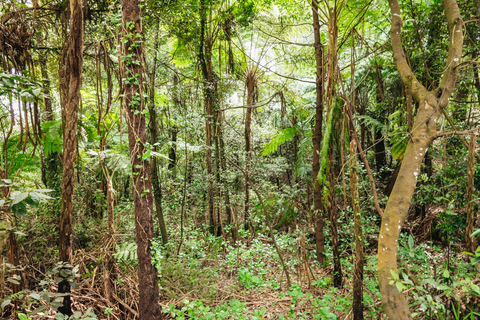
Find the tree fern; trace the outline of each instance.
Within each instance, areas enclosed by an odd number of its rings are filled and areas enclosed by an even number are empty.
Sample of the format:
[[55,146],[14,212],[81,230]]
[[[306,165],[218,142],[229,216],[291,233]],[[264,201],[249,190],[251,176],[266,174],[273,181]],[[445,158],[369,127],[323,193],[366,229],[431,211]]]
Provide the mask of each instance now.
[[294,126],[296,127],[291,127],[283,129],[280,129],[278,133],[273,136],[271,140],[267,143],[263,149],[262,154],[262,156],[266,156],[278,150],[278,147],[285,143],[285,142],[289,141],[293,139],[295,135],[299,134],[298,126]]

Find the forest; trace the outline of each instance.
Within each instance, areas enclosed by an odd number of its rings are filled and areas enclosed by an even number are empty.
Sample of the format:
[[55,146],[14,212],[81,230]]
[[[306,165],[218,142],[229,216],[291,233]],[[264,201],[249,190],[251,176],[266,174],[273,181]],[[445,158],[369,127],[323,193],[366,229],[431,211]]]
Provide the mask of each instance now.
[[0,319],[137,319],[141,320],[176,319],[313,319],[480,320],[480,154],[479,150],[480,98],[480,0],[96,0],[0,0]]

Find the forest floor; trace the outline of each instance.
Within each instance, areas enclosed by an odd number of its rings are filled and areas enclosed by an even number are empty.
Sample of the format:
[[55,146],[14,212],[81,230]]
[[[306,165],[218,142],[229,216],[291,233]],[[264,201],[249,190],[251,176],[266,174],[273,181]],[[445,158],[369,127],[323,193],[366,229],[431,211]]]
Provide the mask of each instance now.
[[[291,224],[289,232],[276,232],[275,236],[284,258],[291,278],[291,286],[289,287],[277,253],[268,236],[259,231],[254,235],[239,229],[240,239],[234,246],[232,241],[210,235],[208,229],[189,221],[184,229],[184,238],[181,249],[177,256],[181,233],[179,225],[169,230],[171,239],[167,248],[160,245],[160,238],[152,242],[153,262],[159,272],[160,302],[166,316],[175,319],[350,319],[352,306],[353,243],[349,225],[342,226],[340,232],[343,281],[343,288],[335,288],[332,281],[331,252],[330,243],[326,242],[327,265],[324,269],[316,262],[312,232],[306,223]],[[127,208],[119,215],[115,250],[116,272],[110,277],[105,270],[112,247],[106,236],[106,224],[87,217],[77,219],[75,225],[75,242],[77,246],[73,265],[78,276],[76,288],[72,291],[73,309],[78,312],[79,319],[92,319],[92,310],[98,319],[137,319],[137,303],[138,291],[136,249],[132,212]],[[400,238],[399,255],[400,269],[412,284],[409,288],[408,280],[402,282],[411,299],[412,310],[421,312],[418,319],[424,319],[425,312],[421,302],[432,300],[428,307],[431,312],[438,310],[447,312],[453,296],[435,287],[436,281],[450,277],[445,272],[445,262],[449,259],[450,271],[465,278],[469,258],[461,254],[445,254],[446,248],[426,240],[415,244],[413,238],[406,233]],[[48,232],[57,221],[45,215],[26,222],[27,234],[19,236],[21,265],[25,266],[23,273],[24,282],[29,289],[24,291],[22,308],[32,318],[55,318],[54,303],[62,300],[56,293],[55,272],[51,271],[57,257],[55,232]],[[366,319],[382,319],[382,314],[376,269],[377,265],[376,246],[376,224],[366,226],[366,257],[364,273],[364,314]],[[467,297],[469,290],[461,290],[461,284],[449,284],[448,289],[460,298],[459,308],[466,308],[470,305],[480,305],[479,297]],[[429,278],[433,290],[417,295],[414,285]],[[477,276],[471,283],[477,288],[480,281]],[[107,289],[111,279],[114,288]]]

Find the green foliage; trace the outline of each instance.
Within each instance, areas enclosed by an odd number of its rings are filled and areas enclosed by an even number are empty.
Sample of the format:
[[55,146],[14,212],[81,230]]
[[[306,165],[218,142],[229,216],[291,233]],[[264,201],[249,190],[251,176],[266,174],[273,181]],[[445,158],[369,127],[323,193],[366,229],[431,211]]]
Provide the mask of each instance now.
[[131,264],[135,265],[138,263],[137,250],[137,244],[134,242],[125,242],[120,246],[117,245],[116,252],[114,256],[117,260],[119,262],[127,264]]
[[296,127],[291,127],[283,129],[280,129],[278,133],[274,135],[268,143],[264,147],[262,152],[262,156],[266,156],[272,153],[277,151],[279,146],[280,146],[288,141],[290,141],[301,132],[298,130],[298,126],[294,126]]

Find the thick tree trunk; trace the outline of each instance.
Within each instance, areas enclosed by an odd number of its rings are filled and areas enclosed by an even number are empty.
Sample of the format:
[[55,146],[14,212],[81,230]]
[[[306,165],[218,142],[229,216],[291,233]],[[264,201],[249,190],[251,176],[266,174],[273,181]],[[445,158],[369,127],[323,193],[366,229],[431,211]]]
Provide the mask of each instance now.
[[[70,0],[70,33],[66,51],[65,69],[61,78],[62,94],[62,112],[63,134],[63,156],[62,199],[59,234],[59,256],[60,260],[67,263],[71,263],[72,255],[72,226],[73,204],[73,197],[75,178],[74,173],[77,143],[77,124],[83,63],[83,44],[84,34],[82,0]],[[63,306],[57,310],[66,315],[72,315],[70,295],[64,296]],[[58,287],[59,293],[70,293],[70,284],[66,279],[59,283]]]
[[350,178],[351,194],[354,218],[354,227],[355,243],[356,247],[354,268],[353,281],[353,314],[354,320],[363,320],[363,283],[364,251],[362,225],[362,221],[359,201],[358,182],[356,168],[357,168],[356,157],[357,146],[355,140],[350,141],[350,154],[351,158],[350,173]]
[[406,219],[419,173],[420,167],[428,148],[436,135],[436,123],[439,117],[445,109],[451,96],[456,80],[458,71],[457,67],[462,56],[463,40],[463,23],[456,0],[443,0],[444,8],[450,36],[449,49],[444,73],[439,88],[433,91],[428,91],[416,78],[409,66],[402,46],[401,29],[402,24],[400,7],[397,0],[389,0],[392,17],[391,37],[394,59],[403,82],[405,86],[408,86],[413,98],[420,104],[414,121],[413,128],[404,156],[397,180],[387,203],[383,217],[379,236],[378,253],[378,275],[383,308],[389,319],[394,320],[413,319],[404,296],[394,284],[390,284],[393,272],[398,274],[397,261],[397,243],[402,226]]
[[322,138],[322,127],[324,106],[323,101],[324,76],[323,73],[324,64],[323,62],[324,48],[321,42],[320,33],[320,28],[319,19],[316,6],[317,2],[314,0],[312,3],[312,10],[315,45],[316,77],[316,101],[315,126],[312,139],[313,145],[313,160],[312,164],[313,174],[314,209],[315,231],[316,244],[317,260],[321,265],[325,265],[325,256],[324,233],[325,219],[322,207],[322,186],[319,185],[318,180],[318,176],[320,168],[320,146]]
[[[150,163],[142,158],[146,150],[144,145],[147,143],[145,118],[144,114],[143,83],[143,46],[139,42],[143,38],[135,36],[143,34],[138,0],[122,0],[122,15],[124,36],[123,59],[121,70],[124,81],[124,93],[125,111],[127,116],[130,156],[132,166],[133,182],[133,192],[138,262],[139,290],[138,310],[140,319],[162,319],[162,315],[158,300],[159,294],[157,271],[152,264],[151,253],[151,240],[153,236],[153,200]],[[135,80],[127,80],[133,76]]]

